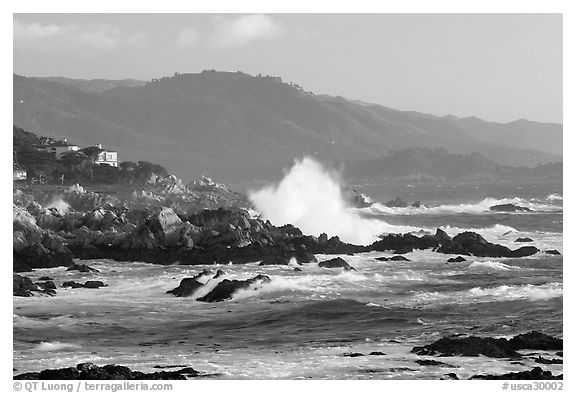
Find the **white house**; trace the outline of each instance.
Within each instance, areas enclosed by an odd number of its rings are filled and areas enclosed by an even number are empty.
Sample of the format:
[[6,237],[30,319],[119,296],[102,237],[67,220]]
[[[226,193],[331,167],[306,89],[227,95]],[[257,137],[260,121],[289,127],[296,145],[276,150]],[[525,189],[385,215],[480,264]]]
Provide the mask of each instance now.
[[94,163],[99,165],[102,164],[108,165],[114,167],[118,167],[118,155],[116,151],[112,151],[102,150],[96,157]]

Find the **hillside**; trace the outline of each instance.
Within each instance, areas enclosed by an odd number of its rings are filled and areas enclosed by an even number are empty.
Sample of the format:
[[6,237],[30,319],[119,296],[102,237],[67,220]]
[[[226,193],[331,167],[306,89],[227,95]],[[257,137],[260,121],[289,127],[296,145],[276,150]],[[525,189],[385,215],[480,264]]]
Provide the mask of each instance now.
[[375,159],[360,160],[348,163],[345,167],[345,176],[356,181],[361,180],[402,181],[402,180],[419,181],[507,181],[540,180],[562,180],[563,168],[560,162],[541,165],[532,168],[526,167],[512,167],[496,164],[477,153],[465,154],[450,154],[445,149],[417,148],[410,148],[391,152],[385,156]]
[[501,144],[507,146],[526,149],[535,149],[557,155],[562,155],[562,126],[558,124],[534,122],[522,119],[505,124],[490,122],[474,117],[468,117],[466,118],[451,118],[451,121],[472,136],[485,141],[497,141]]
[[317,156],[323,161],[339,166],[342,162],[381,157],[386,152],[412,147],[444,148],[450,152],[467,154],[476,152],[501,165],[529,166],[562,160],[560,156],[536,150],[518,149],[483,141],[470,135],[452,119],[412,112],[399,111],[377,105],[306,92],[300,86],[283,82],[277,77],[251,76],[243,73],[205,71],[198,74],[179,74],[137,86],[122,84],[99,92],[87,91],[75,83],[14,76],[14,124],[43,135],[70,139],[84,145],[101,143],[118,150],[120,160],[133,160],[144,157],[163,166],[180,177],[190,179],[205,173],[229,183],[272,179],[280,176],[283,167],[290,165],[295,157],[306,155]]

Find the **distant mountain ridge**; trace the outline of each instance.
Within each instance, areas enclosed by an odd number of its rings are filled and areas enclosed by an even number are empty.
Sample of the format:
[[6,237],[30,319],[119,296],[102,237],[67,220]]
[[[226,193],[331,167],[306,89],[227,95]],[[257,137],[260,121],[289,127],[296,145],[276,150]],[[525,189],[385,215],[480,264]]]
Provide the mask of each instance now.
[[345,167],[344,176],[355,181],[364,180],[397,181],[457,181],[461,182],[476,181],[512,181],[535,180],[562,180],[563,170],[562,163],[549,163],[532,168],[503,166],[486,159],[478,153],[464,154],[452,154],[441,148],[410,148],[391,152],[388,155],[374,159],[360,160],[348,163]]
[[186,180],[205,174],[226,182],[239,182],[257,179],[268,180],[280,177],[283,168],[291,164],[295,158],[310,155],[337,166],[344,162],[381,157],[388,152],[413,147],[445,148],[448,152],[467,154],[476,152],[501,165],[532,166],[561,160],[561,155],[539,150],[518,148],[484,141],[464,129],[457,118],[446,118],[414,112],[398,111],[378,105],[307,92],[297,85],[282,82],[279,77],[253,76],[239,72],[206,71],[196,74],[179,74],[145,83],[95,82],[88,87],[82,82],[14,76],[14,124],[46,136],[66,138],[74,143],[86,145],[102,143],[118,151],[120,160],[131,160],[144,156]]

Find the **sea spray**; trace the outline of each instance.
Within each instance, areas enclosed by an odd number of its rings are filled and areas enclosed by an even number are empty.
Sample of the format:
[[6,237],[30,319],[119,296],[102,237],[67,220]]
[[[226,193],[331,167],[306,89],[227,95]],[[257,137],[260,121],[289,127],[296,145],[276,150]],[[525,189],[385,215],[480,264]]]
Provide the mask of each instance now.
[[54,196],[50,201],[50,202],[46,204],[46,208],[56,208],[61,214],[65,214],[70,210],[70,206],[67,202],[63,200],[61,196]]
[[269,220],[275,225],[293,224],[306,234],[317,235],[325,233],[331,236],[339,236],[342,241],[357,244],[369,244],[378,239],[378,235],[388,231],[391,227],[383,221],[363,218],[349,207],[343,196],[338,174],[330,171],[309,156],[297,161],[277,185],[269,185],[257,191],[249,191],[249,198],[262,214],[264,218]]

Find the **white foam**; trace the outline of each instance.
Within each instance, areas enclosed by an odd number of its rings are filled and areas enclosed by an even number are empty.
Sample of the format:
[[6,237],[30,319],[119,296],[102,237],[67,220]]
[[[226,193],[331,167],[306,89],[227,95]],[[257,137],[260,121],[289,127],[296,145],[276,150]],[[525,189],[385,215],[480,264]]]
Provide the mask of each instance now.
[[[475,203],[449,204],[434,206],[426,206],[414,207],[410,206],[406,207],[389,207],[380,203],[375,203],[368,207],[359,209],[358,210],[368,213],[390,215],[426,215],[441,214],[445,215],[452,214],[484,214],[495,213],[489,208],[496,205],[511,204],[529,208],[536,212],[556,211],[562,209],[557,206],[555,206],[535,200],[528,200],[518,197],[504,198],[499,199],[493,198],[487,198]],[[552,194],[546,199],[550,201],[563,198],[556,194]]]
[[546,200],[554,201],[555,200],[563,200],[563,196],[557,193],[555,193],[548,195],[546,198]]
[[59,351],[65,349],[79,348],[78,347],[78,346],[74,344],[57,342],[42,342],[37,346],[36,345],[35,350],[40,351]]
[[503,301],[526,300],[534,301],[543,300],[547,300],[563,296],[563,287],[562,283],[553,282],[548,284],[540,285],[524,284],[526,285],[506,285],[490,288],[484,288],[476,287],[466,291],[434,292],[419,293],[412,297],[412,302],[421,303],[421,302],[434,304],[453,303],[464,304],[484,302],[498,302]]

